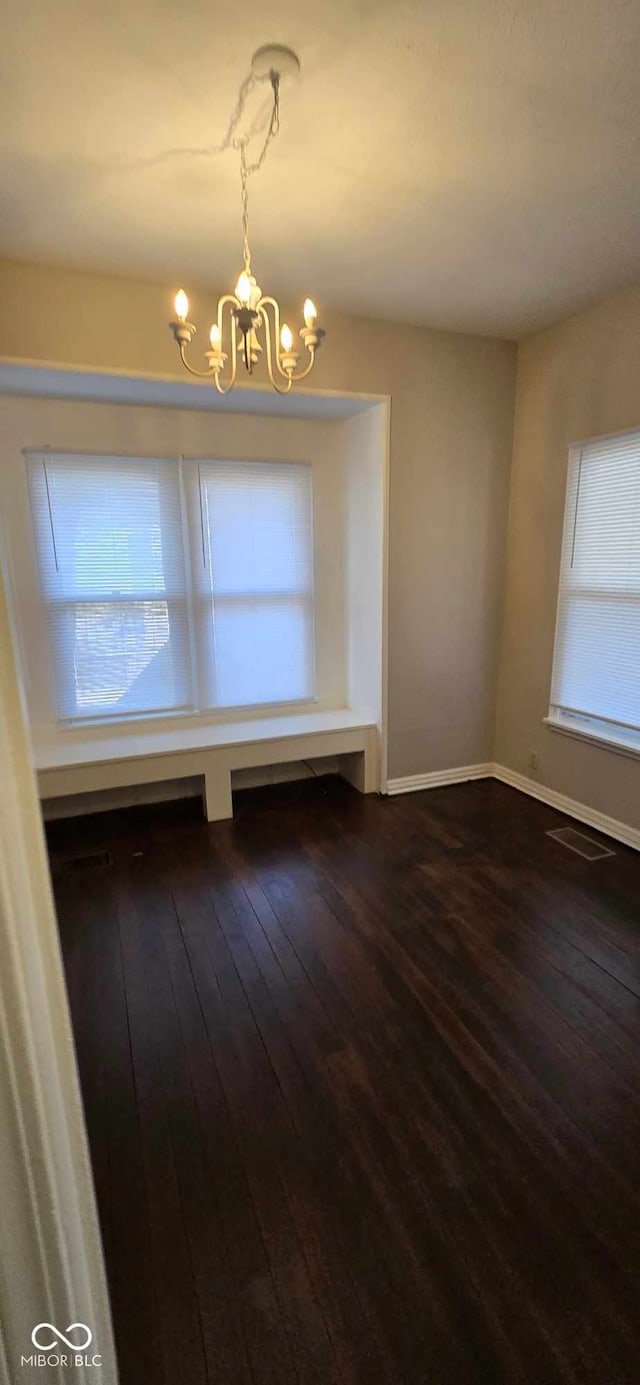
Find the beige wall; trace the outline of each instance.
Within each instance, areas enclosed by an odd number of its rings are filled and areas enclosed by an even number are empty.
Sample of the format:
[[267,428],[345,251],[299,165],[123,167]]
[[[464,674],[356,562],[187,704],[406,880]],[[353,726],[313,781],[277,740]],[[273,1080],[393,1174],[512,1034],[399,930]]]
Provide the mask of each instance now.
[[[487,761],[492,758],[504,566],[516,351],[512,343],[438,332],[331,314],[324,323],[329,332],[311,383],[316,387],[392,395],[390,512],[389,669],[389,774],[395,777]],[[4,262],[0,267],[0,357],[180,376],[168,327],[174,285],[157,285]],[[211,296],[190,294],[194,317],[204,330],[212,315]]]
[[[548,709],[568,451],[571,442],[640,426],[640,288],[618,295],[527,340],[519,350],[515,430],[510,506],[508,558],[495,760],[559,792],[633,826],[640,827],[640,762],[567,737],[542,726]],[[533,773],[530,763],[532,752],[538,756],[539,770]]]

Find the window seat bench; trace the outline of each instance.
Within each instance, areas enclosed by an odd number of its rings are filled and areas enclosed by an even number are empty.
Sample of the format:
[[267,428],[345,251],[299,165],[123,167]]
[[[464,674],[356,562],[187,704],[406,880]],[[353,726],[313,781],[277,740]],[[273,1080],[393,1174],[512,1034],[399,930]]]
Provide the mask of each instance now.
[[46,799],[196,776],[203,779],[203,806],[209,822],[232,817],[231,771],[327,756],[339,756],[341,772],[362,792],[369,793],[379,789],[378,729],[373,721],[354,710],[343,709],[308,712],[241,721],[139,729],[124,731],[118,728],[92,736],[71,731],[61,733],[55,742],[34,745],[33,754],[41,799]]

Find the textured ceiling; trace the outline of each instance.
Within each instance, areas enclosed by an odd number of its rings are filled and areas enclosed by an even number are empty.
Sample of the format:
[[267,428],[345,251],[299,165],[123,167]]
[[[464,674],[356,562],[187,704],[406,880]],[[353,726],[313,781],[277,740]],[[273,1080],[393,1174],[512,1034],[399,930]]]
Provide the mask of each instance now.
[[236,153],[166,155],[177,148],[199,149],[222,141],[254,48],[270,40],[292,45],[301,56],[302,77],[282,92],[282,130],[250,192],[254,265],[264,289],[295,301],[310,292],[321,305],[402,321],[517,337],[640,277],[640,0],[315,0],[246,1],[226,6],[203,0],[18,0],[4,7],[0,76],[0,254],[155,279],[219,288],[231,285],[240,266],[239,189]]

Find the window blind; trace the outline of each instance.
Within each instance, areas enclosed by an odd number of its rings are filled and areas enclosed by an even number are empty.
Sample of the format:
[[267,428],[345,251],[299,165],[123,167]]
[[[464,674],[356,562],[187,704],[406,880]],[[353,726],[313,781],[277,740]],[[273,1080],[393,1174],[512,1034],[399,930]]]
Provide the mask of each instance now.
[[588,718],[609,727],[611,734],[640,731],[640,433],[589,443],[572,453],[569,467],[551,697],[551,716]]
[[208,460],[198,464],[199,506],[202,535],[200,577],[195,583],[197,609],[196,616],[203,697],[208,705],[231,707],[311,699],[315,689],[314,650],[312,471],[307,464]]
[[28,459],[32,506],[41,579],[60,720],[130,715],[181,709],[193,705],[189,619],[185,571],[179,467],[176,461],[129,458],[31,454]]

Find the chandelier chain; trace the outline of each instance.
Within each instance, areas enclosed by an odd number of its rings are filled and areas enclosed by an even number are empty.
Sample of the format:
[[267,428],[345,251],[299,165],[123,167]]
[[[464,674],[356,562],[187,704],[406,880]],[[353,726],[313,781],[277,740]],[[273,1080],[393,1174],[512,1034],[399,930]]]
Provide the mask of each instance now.
[[273,105],[270,119],[262,150],[254,163],[247,163],[247,150],[250,134],[233,140],[233,147],[239,149],[240,155],[242,209],[243,254],[245,271],[250,274],[251,264],[248,225],[248,185],[250,176],[258,172],[264,162],[270,144],[278,133],[280,113],[279,92],[280,81],[278,72],[272,71],[270,77],[273,94]]

